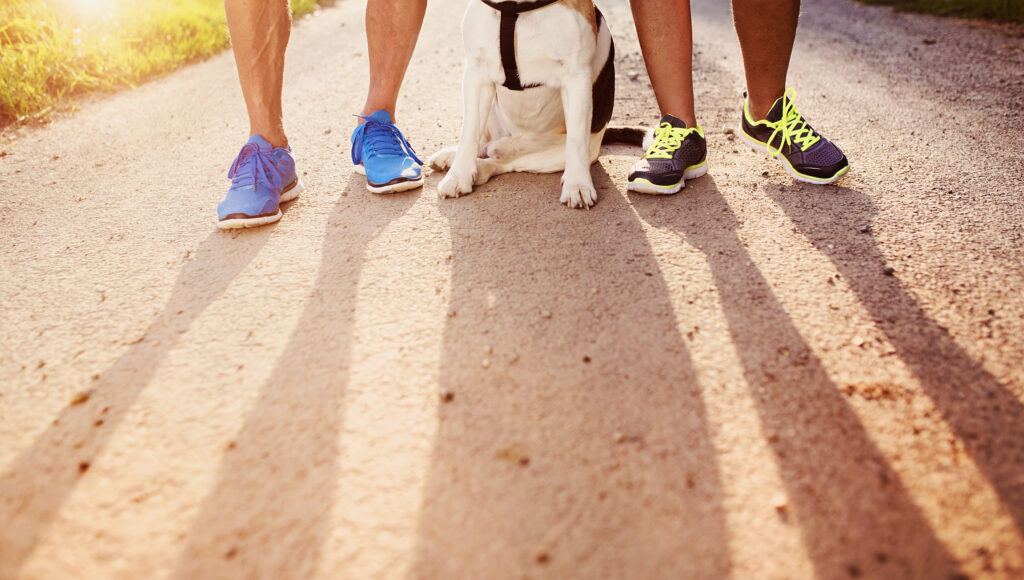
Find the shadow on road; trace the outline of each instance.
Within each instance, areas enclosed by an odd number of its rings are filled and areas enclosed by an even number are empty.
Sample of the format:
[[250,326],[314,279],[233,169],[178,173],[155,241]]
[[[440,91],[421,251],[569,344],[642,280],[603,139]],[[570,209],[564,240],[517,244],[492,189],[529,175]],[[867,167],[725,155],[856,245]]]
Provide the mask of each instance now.
[[386,226],[403,215],[413,204],[418,193],[374,197],[374,203],[357,203],[365,193],[363,177],[353,175],[348,184],[349,196],[340,199],[328,222],[318,278],[289,342],[232,443],[225,450],[215,485],[203,502],[174,575],[178,578],[258,578],[313,577],[326,539],[330,532],[331,509],[337,490],[344,395],[349,381],[352,329],[358,283],[366,248]]
[[821,252],[829,258],[903,361],[954,432],[966,452],[995,489],[1020,531],[1024,533],[1024,404],[957,344],[947,329],[931,319],[911,293],[904,289],[898,274],[891,276],[884,273],[886,260],[871,233],[860,233],[860,228],[873,222],[877,209],[867,194],[850,188],[836,188],[826,198],[809,194],[803,187],[771,193],[770,197],[780,206],[799,231]]
[[202,241],[184,265],[163,311],[150,325],[141,339],[130,346],[120,358],[98,378],[87,401],[68,405],[30,447],[23,451],[0,478],[0,540],[0,577],[14,577],[36,546],[41,534],[54,519],[81,478],[86,476],[92,462],[102,451],[134,402],[150,382],[156,370],[181,337],[211,304],[222,295],[234,279],[259,252],[270,236],[271,227],[255,231],[245,231],[233,236],[216,230]]
[[818,577],[831,578],[865,575],[872,577],[915,577],[946,578],[958,568],[869,435],[794,324],[737,235],[738,219],[718,190],[713,178],[708,176],[687,185],[685,203],[678,211],[667,210],[662,200],[636,197],[633,203],[642,219],[655,226],[677,232],[685,241],[705,254],[746,382],[782,476],[796,525],[801,527],[804,542]]
[[[639,221],[599,164],[593,169],[602,200],[591,211],[571,211],[558,205],[559,176],[504,176],[466,198],[440,203],[452,235],[451,315],[444,332],[440,384],[454,398],[443,405],[421,513],[418,553],[411,576],[423,578],[521,576],[542,570],[554,577],[685,577],[696,571],[707,577],[727,577],[731,568],[719,473],[708,429],[700,384],[677,326],[670,297]],[[521,188],[502,187],[517,179]]]

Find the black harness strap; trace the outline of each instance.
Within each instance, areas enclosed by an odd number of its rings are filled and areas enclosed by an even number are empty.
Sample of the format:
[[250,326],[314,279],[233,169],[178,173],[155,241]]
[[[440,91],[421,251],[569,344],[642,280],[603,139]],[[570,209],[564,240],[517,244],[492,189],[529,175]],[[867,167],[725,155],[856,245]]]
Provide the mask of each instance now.
[[480,0],[485,4],[500,12],[499,47],[502,64],[505,74],[505,81],[502,85],[510,90],[519,91],[540,85],[529,85],[524,87],[521,83],[516,57],[515,30],[516,24],[519,14],[548,6],[560,0],[536,0],[532,2],[516,2],[508,0],[497,2],[490,0]]

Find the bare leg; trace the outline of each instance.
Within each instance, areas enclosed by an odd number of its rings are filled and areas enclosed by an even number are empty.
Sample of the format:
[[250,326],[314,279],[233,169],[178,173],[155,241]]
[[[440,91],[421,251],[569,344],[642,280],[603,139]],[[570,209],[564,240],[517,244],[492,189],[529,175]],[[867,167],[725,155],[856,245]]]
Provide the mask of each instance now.
[[[801,0],[732,0],[734,21],[742,51],[751,113],[757,119],[764,119],[775,101],[782,96],[786,87],[786,78],[795,39]],[[765,15],[771,15],[771,26],[765,25]]]
[[428,0],[369,0],[366,9],[366,27],[370,72],[370,83],[366,102],[363,109],[364,116],[379,110],[387,110],[394,118],[399,91],[418,38]]
[[692,30],[689,0],[632,0],[631,4],[638,35],[647,70],[662,114],[670,114],[684,121],[691,127],[696,125],[694,101],[692,65]]
[[288,0],[225,0],[225,6],[237,68],[250,122],[250,135],[259,135],[276,147],[287,146],[287,138],[283,129],[282,93],[285,53],[290,34],[291,16]]

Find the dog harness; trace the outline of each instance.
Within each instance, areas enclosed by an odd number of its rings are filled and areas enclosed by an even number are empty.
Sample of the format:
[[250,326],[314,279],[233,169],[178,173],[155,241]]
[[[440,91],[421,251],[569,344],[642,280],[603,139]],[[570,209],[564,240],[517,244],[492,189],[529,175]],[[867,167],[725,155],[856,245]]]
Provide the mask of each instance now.
[[[561,0],[537,0],[527,2],[480,0],[485,4],[500,13],[499,42],[499,51],[505,76],[504,87],[510,90],[517,91],[541,86],[541,84],[532,84],[524,86],[521,81],[516,56],[516,23],[520,14],[552,5]],[[606,63],[595,82],[593,91],[594,105],[592,120],[592,132],[597,132],[606,126],[611,117],[614,98],[614,47],[612,43]],[[603,16],[595,5],[595,20],[599,30],[601,25]]]
[[500,12],[499,45],[500,56],[505,74],[504,87],[516,91],[521,91],[527,88],[534,88],[541,85],[537,84],[528,85],[524,87],[521,83],[516,57],[515,30],[518,17],[520,13],[531,11],[548,6],[560,0],[536,0],[532,2],[525,2],[482,0],[485,4]]

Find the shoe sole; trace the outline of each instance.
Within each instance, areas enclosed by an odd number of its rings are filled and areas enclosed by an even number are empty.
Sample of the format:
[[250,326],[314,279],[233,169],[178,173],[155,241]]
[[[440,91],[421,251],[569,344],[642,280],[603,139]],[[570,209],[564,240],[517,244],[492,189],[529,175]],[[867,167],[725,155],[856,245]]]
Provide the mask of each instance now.
[[828,185],[833,183],[846,174],[851,167],[848,165],[829,178],[822,178],[806,175],[799,172],[795,169],[785,156],[781,154],[773,155],[767,152],[768,144],[760,141],[747,134],[741,125],[736,132],[741,140],[752,149],[755,153],[767,154],[769,158],[777,160],[783,167],[786,172],[794,179],[801,182],[817,185]]
[[[367,180],[366,189],[372,193],[383,194],[398,193],[418,188],[423,186],[425,182],[422,172],[420,178],[416,180],[411,180],[394,183],[382,186],[373,186]],[[355,171],[359,174],[366,176],[365,169],[362,165],[355,165]]]
[[[282,211],[278,209],[277,213],[273,215],[250,218],[237,218],[228,220],[218,221],[217,225],[219,229],[225,230],[250,228],[257,227],[274,223],[280,220],[283,215]],[[289,202],[297,198],[304,189],[301,180],[297,180],[294,186],[288,190],[283,192],[279,203],[282,204]]]
[[675,184],[667,185],[661,185],[655,184],[646,179],[640,178],[632,181],[628,181],[627,186],[628,191],[653,195],[669,195],[677,193],[685,187],[685,182],[702,176],[706,174],[708,170],[708,162],[706,160],[701,163],[687,168],[684,172],[681,180]]

